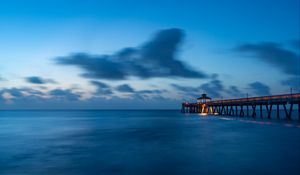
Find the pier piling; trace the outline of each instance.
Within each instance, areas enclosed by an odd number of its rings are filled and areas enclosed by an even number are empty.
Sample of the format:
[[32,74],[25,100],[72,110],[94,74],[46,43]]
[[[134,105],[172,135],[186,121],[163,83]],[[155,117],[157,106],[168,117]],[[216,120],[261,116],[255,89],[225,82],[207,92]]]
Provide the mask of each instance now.
[[[298,115],[297,119],[300,120],[300,93],[293,94],[289,94],[269,96],[253,97],[241,98],[237,99],[219,100],[211,100],[204,93],[197,103],[190,103],[186,102],[182,104],[181,112],[186,113],[204,113],[216,115],[224,115],[231,116],[248,117],[257,118],[259,110],[259,116],[262,120],[266,116],[268,120],[272,118],[273,105],[276,111],[276,119],[283,119],[292,120],[292,115],[294,107],[299,109],[295,111],[299,114]],[[280,109],[284,109],[284,113],[280,113]],[[267,109],[265,114],[263,108]]]

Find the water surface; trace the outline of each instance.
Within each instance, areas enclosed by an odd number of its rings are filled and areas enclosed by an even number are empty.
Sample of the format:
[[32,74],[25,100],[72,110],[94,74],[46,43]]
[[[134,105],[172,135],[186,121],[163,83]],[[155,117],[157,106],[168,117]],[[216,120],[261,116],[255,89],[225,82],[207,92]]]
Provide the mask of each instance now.
[[182,114],[178,111],[0,111],[0,175],[53,175],[118,174],[127,175],[160,174],[164,175],[193,174],[300,174],[300,123],[286,121],[250,119],[234,117],[228,117],[200,116],[196,114]]

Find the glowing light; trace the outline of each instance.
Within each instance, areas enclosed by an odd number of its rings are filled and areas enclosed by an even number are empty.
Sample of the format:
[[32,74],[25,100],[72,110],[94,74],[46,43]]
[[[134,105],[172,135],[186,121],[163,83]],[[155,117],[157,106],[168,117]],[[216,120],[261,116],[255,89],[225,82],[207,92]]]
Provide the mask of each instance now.
[[205,109],[206,105],[204,104],[202,104],[202,109],[201,113],[205,113]]

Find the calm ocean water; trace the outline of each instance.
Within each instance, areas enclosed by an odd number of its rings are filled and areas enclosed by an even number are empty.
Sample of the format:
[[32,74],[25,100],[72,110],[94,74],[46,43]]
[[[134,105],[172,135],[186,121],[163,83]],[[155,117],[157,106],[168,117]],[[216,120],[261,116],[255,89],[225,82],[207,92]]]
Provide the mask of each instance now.
[[196,114],[182,114],[178,111],[1,111],[0,116],[0,175],[83,175],[88,174],[139,175],[150,174],[148,175],[209,174],[300,174],[300,123],[274,120],[257,120],[233,117],[200,116]]

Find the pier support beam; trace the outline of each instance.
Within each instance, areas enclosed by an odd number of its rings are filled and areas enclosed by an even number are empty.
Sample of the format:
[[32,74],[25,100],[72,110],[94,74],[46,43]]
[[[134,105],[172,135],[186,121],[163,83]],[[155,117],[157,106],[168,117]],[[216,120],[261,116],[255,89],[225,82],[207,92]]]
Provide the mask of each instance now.
[[213,114],[217,113],[216,112],[217,107],[216,106],[212,106],[213,108]]
[[268,103],[266,106],[268,119],[271,119],[272,105],[271,103],[270,105],[270,109]]
[[261,103],[260,105],[260,118],[262,119],[263,118],[262,105]]
[[280,113],[279,108],[279,104],[277,104],[277,119],[280,119]]
[[247,105],[246,107],[247,117],[249,117],[249,106]]
[[252,118],[255,118],[256,116],[256,105],[252,105]]
[[298,118],[300,121],[300,101],[298,104]]
[[241,105],[240,116],[243,117],[244,117],[244,114],[243,105]]
[[287,104],[283,104],[284,110],[286,115],[286,119],[291,120],[291,116],[293,107],[293,103],[292,104],[291,102],[289,111],[287,110],[286,105]]
[[228,116],[229,115],[228,106],[227,104],[226,109],[226,115]]
[[233,106],[231,104],[230,108],[229,113],[230,116],[234,115]]

